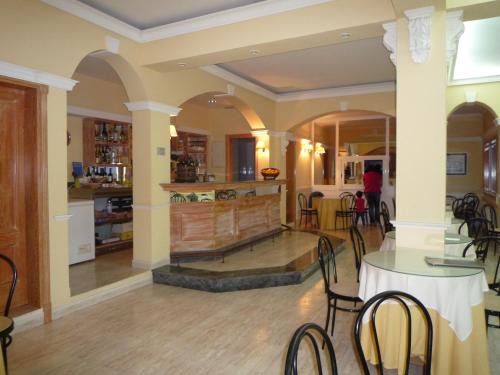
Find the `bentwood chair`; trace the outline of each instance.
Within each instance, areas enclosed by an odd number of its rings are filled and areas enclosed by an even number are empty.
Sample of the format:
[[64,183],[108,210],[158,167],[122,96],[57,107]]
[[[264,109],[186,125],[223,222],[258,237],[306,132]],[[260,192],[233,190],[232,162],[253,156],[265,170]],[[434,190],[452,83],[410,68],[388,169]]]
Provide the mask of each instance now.
[[350,229],[350,236],[355,257],[355,264],[357,272],[357,281],[359,284],[359,275],[362,257],[366,254],[365,243],[363,238],[357,227],[353,225]]
[[462,234],[463,227],[467,225],[468,232],[468,236],[474,239],[478,239],[480,237],[488,237],[494,229],[491,224],[487,219],[480,217],[475,217],[468,219],[460,225],[458,230],[459,234]]
[[170,199],[171,203],[184,203],[186,202],[186,198],[181,194],[180,193],[176,193],[172,195]]
[[[481,209],[481,215],[490,222],[490,234],[488,235],[494,236],[498,236],[499,234],[500,233],[496,232],[496,228],[498,228],[498,224],[497,219],[496,210],[492,205],[488,204],[484,204]],[[496,255],[497,250],[497,246],[495,244],[494,254]]]
[[387,301],[397,302],[403,310],[406,318],[406,344],[404,350],[406,350],[405,355],[404,371],[403,374],[407,375],[409,370],[412,335],[412,316],[409,305],[413,305],[420,310],[421,314],[425,321],[427,327],[423,374],[426,375],[431,375],[433,328],[430,316],[426,308],[418,299],[411,295],[400,291],[388,291],[377,294],[365,303],[358,316],[355,323],[354,333],[357,352],[365,375],[370,375],[368,365],[361,343],[361,336],[364,314],[370,314],[370,319],[369,326],[373,334],[377,364],[378,373],[384,375],[382,357],[379,340],[378,331],[376,325],[376,316],[381,304]]
[[0,316],[0,330],[1,346],[3,357],[4,366],[7,374],[8,372],[7,351],[7,347],[11,344],[12,340],[10,334],[14,328],[14,324],[13,320],[9,316],[10,310],[12,303],[14,293],[17,282],[17,270],[16,266],[12,260],[8,257],[0,253],[0,259],[5,262],[10,270],[11,274],[9,285],[9,289],[6,302],[4,307],[3,316]]
[[298,196],[298,200],[300,211],[300,218],[299,227],[301,227],[302,223],[302,217],[305,216],[305,227],[307,227],[308,218],[310,219],[311,227],[313,227],[314,226],[312,218],[315,217],[316,219],[316,226],[319,227],[318,213],[317,209],[311,208],[308,207],[308,201],[306,197],[303,193],[299,193]]
[[[289,344],[286,358],[284,375],[298,375],[298,367],[297,358],[301,342],[306,336],[309,340],[314,351],[314,356],[316,363],[317,373],[321,375],[323,374],[323,369],[317,335],[323,342],[322,348],[325,343],[328,351],[327,362],[325,368],[331,370],[333,375],[338,374],[335,355],[332,343],[326,330],[314,323],[305,323],[296,330]],[[314,371],[307,371],[308,375]]]
[[[357,294],[357,285],[353,285],[339,284],[338,281],[335,258],[333,247],[329,239],[325,236],[321,236],[318,241],[317,249],[318,253],[318,259],[323,277],[325,293],[327,298],[327,314],[325,328],[327,332],[331,320],[331,336],[333,336],[334,332],[336,312],[338,310],[348,312],[359,312],[361,309],[356,306],[358,303],[362,304],[362,300],[354,294],[346,294],[343,290],[350,289]],[[353,305],[352,307],[339,306],[339,301]]]
[[[493,282],[489,286],[489,291],[485,295],[485,301],[484,303],[485,307],[485,311],[486,327],[500,328],[500,280],[499,273],[500,257],[500,253],[497,260],[496,269],[494,275]],[[495,317],[499,320],[497,324],[490,323],[489,320],[490,317]]]
[[464,258],[467,254],[470,248],[474,246],[477,259],[482,260],[484,263],[487,257],[489,248],[493,246],[494,247],[500,245],[500,238],[493,236],[484,236],[476,239],[467,244],[463,251],[462,255]]
[[335,224],[334,228],[337,229],[337,222],[340,217],[342,224],[342,229],[345,229],[350,226],[353,221],[354,217],[355,200],[355,196],[351,193],[342,193],[340,201],[340,210],[336,210],[335,215]]

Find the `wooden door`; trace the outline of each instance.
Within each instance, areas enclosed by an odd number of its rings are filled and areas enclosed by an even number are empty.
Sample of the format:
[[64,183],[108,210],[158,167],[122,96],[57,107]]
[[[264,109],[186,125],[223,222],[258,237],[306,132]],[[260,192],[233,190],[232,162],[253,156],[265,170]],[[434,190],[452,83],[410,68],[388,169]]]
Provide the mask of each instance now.
[[[0,252],[13,260],[18,270],[18,279],[12,307],[27,305],[29,297],[29,286],[27,264],[27,232],[31,230],[27,226],[27,208],[29,208],[34,197],[30,197],[30,185],[31,181],[29,164],[33,163],[35,146],[31,142],[29,131],[25,126],[33,120],[32,92],[22,87],[0,82],[0,201]],[[11,274],[7,265],[2,260],[0,268],[0,305],[3,310],[9,289]]]
[[296,144],[294,141],[290,141],[287,147],[286,154],[286,186],[287,190],[286,197],[286,219],[287,223],[295,222],[296,218],[296,190],[295,181],[296,183],[295,175],[296,165],[295,152]]

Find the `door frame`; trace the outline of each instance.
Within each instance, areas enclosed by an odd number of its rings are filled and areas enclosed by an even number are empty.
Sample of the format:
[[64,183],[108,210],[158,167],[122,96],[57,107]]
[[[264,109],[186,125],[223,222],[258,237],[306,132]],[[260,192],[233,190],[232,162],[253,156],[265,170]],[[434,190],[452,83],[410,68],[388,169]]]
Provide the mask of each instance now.
[[[237,139],[244,139],[253,138],[256,142],[256,138],[251,134],[226,134],[226,182],[233,182],[232,169],[232,153],[233,149],[232,144],[232,140]],[[255,162],[255,175],[257,180],[257,175],[258,161],[257,154],[254,150]]]
[[[29,270],[34,271],[37,275],[28,285],[28,304],[35,308],[42,308],[45,323],[52,320],[52,312],[50,292],[50,269],[49,246],[48,181],[47,114],[47,100],[48,86],[0,76],[1,83],[19,87],[29,92],[32,98],[26,110],[32,111],[31,117],[34,121],[35,132],[34,134],[35,140],[33,144],[35,148],[33,164],[31,169],[33,186],[32,191],[36,201],[33,205],[34,209],[32,219],[26,227],[30,228],[32,242],[26,247],[33,250],[28,258]],[[34,255],[34,259],[30,258]]]
[[287,188],[286,197],[286,224],[293,222],[294,224],[297,220],[296,201],[296,141],[290,141],[287,146],[285,157],[286,157],[285,163],[286,167],[286,190]]

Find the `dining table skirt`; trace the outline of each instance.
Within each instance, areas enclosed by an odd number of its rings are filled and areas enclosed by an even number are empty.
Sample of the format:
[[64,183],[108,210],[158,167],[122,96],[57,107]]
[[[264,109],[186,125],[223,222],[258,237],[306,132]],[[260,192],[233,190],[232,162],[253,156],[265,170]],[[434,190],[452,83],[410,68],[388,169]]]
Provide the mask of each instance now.
[[[464,341],[460,341],[450,326],[450,322],[445,319],[434,309],[428,309],[433,325],[433,345],[431,365],[431,374],[442,375],[452,374],[457,375],[490,375],[485,322],[484,307],[482,303],[471,308],[473,327],[472,332]],[[376,320],[377,334],[379,338],[384,368],[391,369],[399,369],[398,374],[403,374],[406,349],[406,316],[400,305],[393,303],[386,303],[381,305],[377,313]],[[422,315],[414,305],[410,307],[412,319],[411,330],[412,334],[411,343],[411,349],[412,357],[419,357],[420,361],[424,359],[426,340],[426,326]],[[362,325],[361,341],[365,357],[372,364],[378,363],[370,320]]]
[[[320,229],[327,230],[334,230],[335,226],[335,215],[337,210],[340,210],[340,199],[324,198],[313,198],[312,203],[312,207],[318,209],[318,215],[319,225]],[[339,218],[338,223],[338,227],[342,228],[341,218]]]

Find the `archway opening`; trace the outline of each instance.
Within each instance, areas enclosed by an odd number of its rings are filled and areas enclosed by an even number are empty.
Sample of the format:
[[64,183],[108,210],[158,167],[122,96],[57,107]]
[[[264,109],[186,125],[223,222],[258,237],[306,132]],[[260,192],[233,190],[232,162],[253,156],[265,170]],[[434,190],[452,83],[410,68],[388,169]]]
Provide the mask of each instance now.
[[497,114],[487,105],[480,102],[462,103],[453,110],[448,117],[447,130],[447,194],[451,196],[460,197],[467,193],[474,193],[483,197],[486,202],[496,204],[496,193],[498,189],[497,175],[498,155],[498,133],[496,125]]
[[119,56],[102,53],[93,53],[83,58],[76,68],[72,78],[78,81],[73,91],[68,92],[68,143],[67,164],[69,226],[69,272],[70,292],[72,296],[87,292],[138,274],[145,271],[132,267],[133,255],[133,214],[132,210],[133,194],[132,179],[133,171],[132,148],[132,117],[124,103],[143,95],[141,86],[137,85],[138,79],[124,59]]
[[[255,149],[260,137],[251,133],[255,130],[264,129],[264,125],[254,110],[243,101],[234,95],[218,92],[207,92],[196,96],[186,101],[180,106],[183,110],[171,121],[176,127],[178,136],[171,139],[171,181],[183,182],[185,179],[201,181],[235,181],[255,179],[259,167],[264,165],[269,158],[268,153],[260,153]],[[194,164],[196,177],[191,171],[188,176],[184,171],[184,164]],[[265,144],[269,143],[266,138]]]

